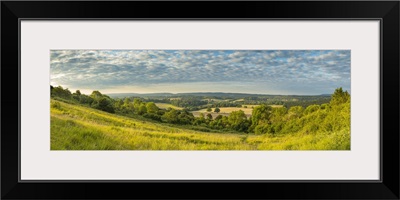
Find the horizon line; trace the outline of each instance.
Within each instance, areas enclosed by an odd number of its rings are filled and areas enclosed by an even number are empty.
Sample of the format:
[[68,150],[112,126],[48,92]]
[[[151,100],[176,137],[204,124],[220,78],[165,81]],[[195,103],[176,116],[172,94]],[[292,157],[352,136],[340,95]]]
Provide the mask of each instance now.
[[256,95],[272,95],[289,96],[310,96],[327,95],[331,95],[334,93],[330,93],[312,94],[279,94],[263,93],[265,94],[259,93],[252,93],[234,92],[182,92],[178,93],[170,92],[160,92],[144,93],[126,92],[122,92],[118,93],[103,93],[107,95],[124,94],[136,94],[140,95],[153,94],[163,94],[163,93],[176,95],[179,94],[184,94],[203,93],[213,93],[232,94],[237,94]]

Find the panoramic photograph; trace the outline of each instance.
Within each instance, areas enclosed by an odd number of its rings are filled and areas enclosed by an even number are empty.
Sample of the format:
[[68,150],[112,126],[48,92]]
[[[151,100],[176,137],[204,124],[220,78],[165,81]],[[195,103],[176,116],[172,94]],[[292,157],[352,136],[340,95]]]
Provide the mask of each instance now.
[[345,50],[50,50],[50,150],[251,150],[351,150],[350,120],[351,72],[351,50]]

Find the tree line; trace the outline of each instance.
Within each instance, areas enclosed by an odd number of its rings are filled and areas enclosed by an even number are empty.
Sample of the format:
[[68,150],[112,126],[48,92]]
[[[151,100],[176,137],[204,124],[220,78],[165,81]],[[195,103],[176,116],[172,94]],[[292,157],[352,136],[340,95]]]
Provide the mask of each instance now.
[[203,109],[210,107],[214,108],[219,107],[244,107],[244,105],[259,105],[263,104],[272,105],[281,105],[289,109],[290,107],[297,106],[301,106],[305,108],[311,105],[315,104],[320,105],[325,103],[329,103],[331,97],[327,95],[313,96],[293,96],[289,95],[285,96],[281,95],[254,96],[245,97],[239,101],[235,100],[239,98],[239,96],[218,96],[214,97],[204,96],[190,96],[186,95],[173,98],[161,97],[150,97],[146,98],[146,101],[152,101],[156,103],[167,103],[171,104],[175,106],[182,107],[190,111],[195,111]]
[[[147,102],[143,99],[135,98],[113,99],[106,95],[102,94],[98,91],[94,91],[89,95],[82,94],[78,89],[74,94],[60,86],[56,87],[51,86],[51,97],[57,99],[63,100],[84,105],[107,112],[127,116],[142,116],[160,122],[174,124],[199,126],[217,130],[259,134],[267,134],[271,135],[284,134],[299,132],[307,133],[345,131],[350,131],[350,94],[341,88],[335,90],[328,103],[310,105],[305,108],[301,106],[293,106],[289,108],[283,107],[272,108],[266,104],[262,104],[254,107],[252,113],[251,117],[247,117],[242,110],[232,112],[227,116],[218,115],[214,118],[210,113],[206,114],[201,113],[199,117],[195,117],[188,109],[178,110],[172,108],[164,109],[160,109],[153,101]],[[211,108],[207,111],[218,113],[220,109],[217,107],[211,110]]]

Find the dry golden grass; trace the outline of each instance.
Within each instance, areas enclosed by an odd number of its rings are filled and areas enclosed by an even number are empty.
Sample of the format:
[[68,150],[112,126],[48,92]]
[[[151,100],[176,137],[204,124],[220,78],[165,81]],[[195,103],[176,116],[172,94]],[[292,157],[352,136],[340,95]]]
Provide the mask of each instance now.
[[171,104],[165,103],[155,103],[157,107],[161,108],[162,109],[172,108],[177,110],[181,110],[184,108],[176,106],[175,106]]

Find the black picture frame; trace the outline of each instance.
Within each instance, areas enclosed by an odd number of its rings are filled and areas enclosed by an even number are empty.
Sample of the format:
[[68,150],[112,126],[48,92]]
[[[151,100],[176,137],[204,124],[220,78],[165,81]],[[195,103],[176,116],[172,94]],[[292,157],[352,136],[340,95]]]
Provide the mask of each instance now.
[[[2,96],[1,107],[1,199],[223,199],[361,199],[399,199],[399,70],[399,13],[400,3],[396,1],[260,1],[247,2],[235,1],[203,2],[130,1],[1,1],[1,92]],[[19,182],[19,165],[20,99],[19,49],[20,51],[19,32],[20,19],[108,19],[148,19],[210,20],[221,19],[229,20],[264,19],[333,19],[338,20],[359,19],[381,19],[381,176],[381,181],[241,181],[171,181],[107,182],[87,181]],[[148,189],[155,192],[148,193]]]

